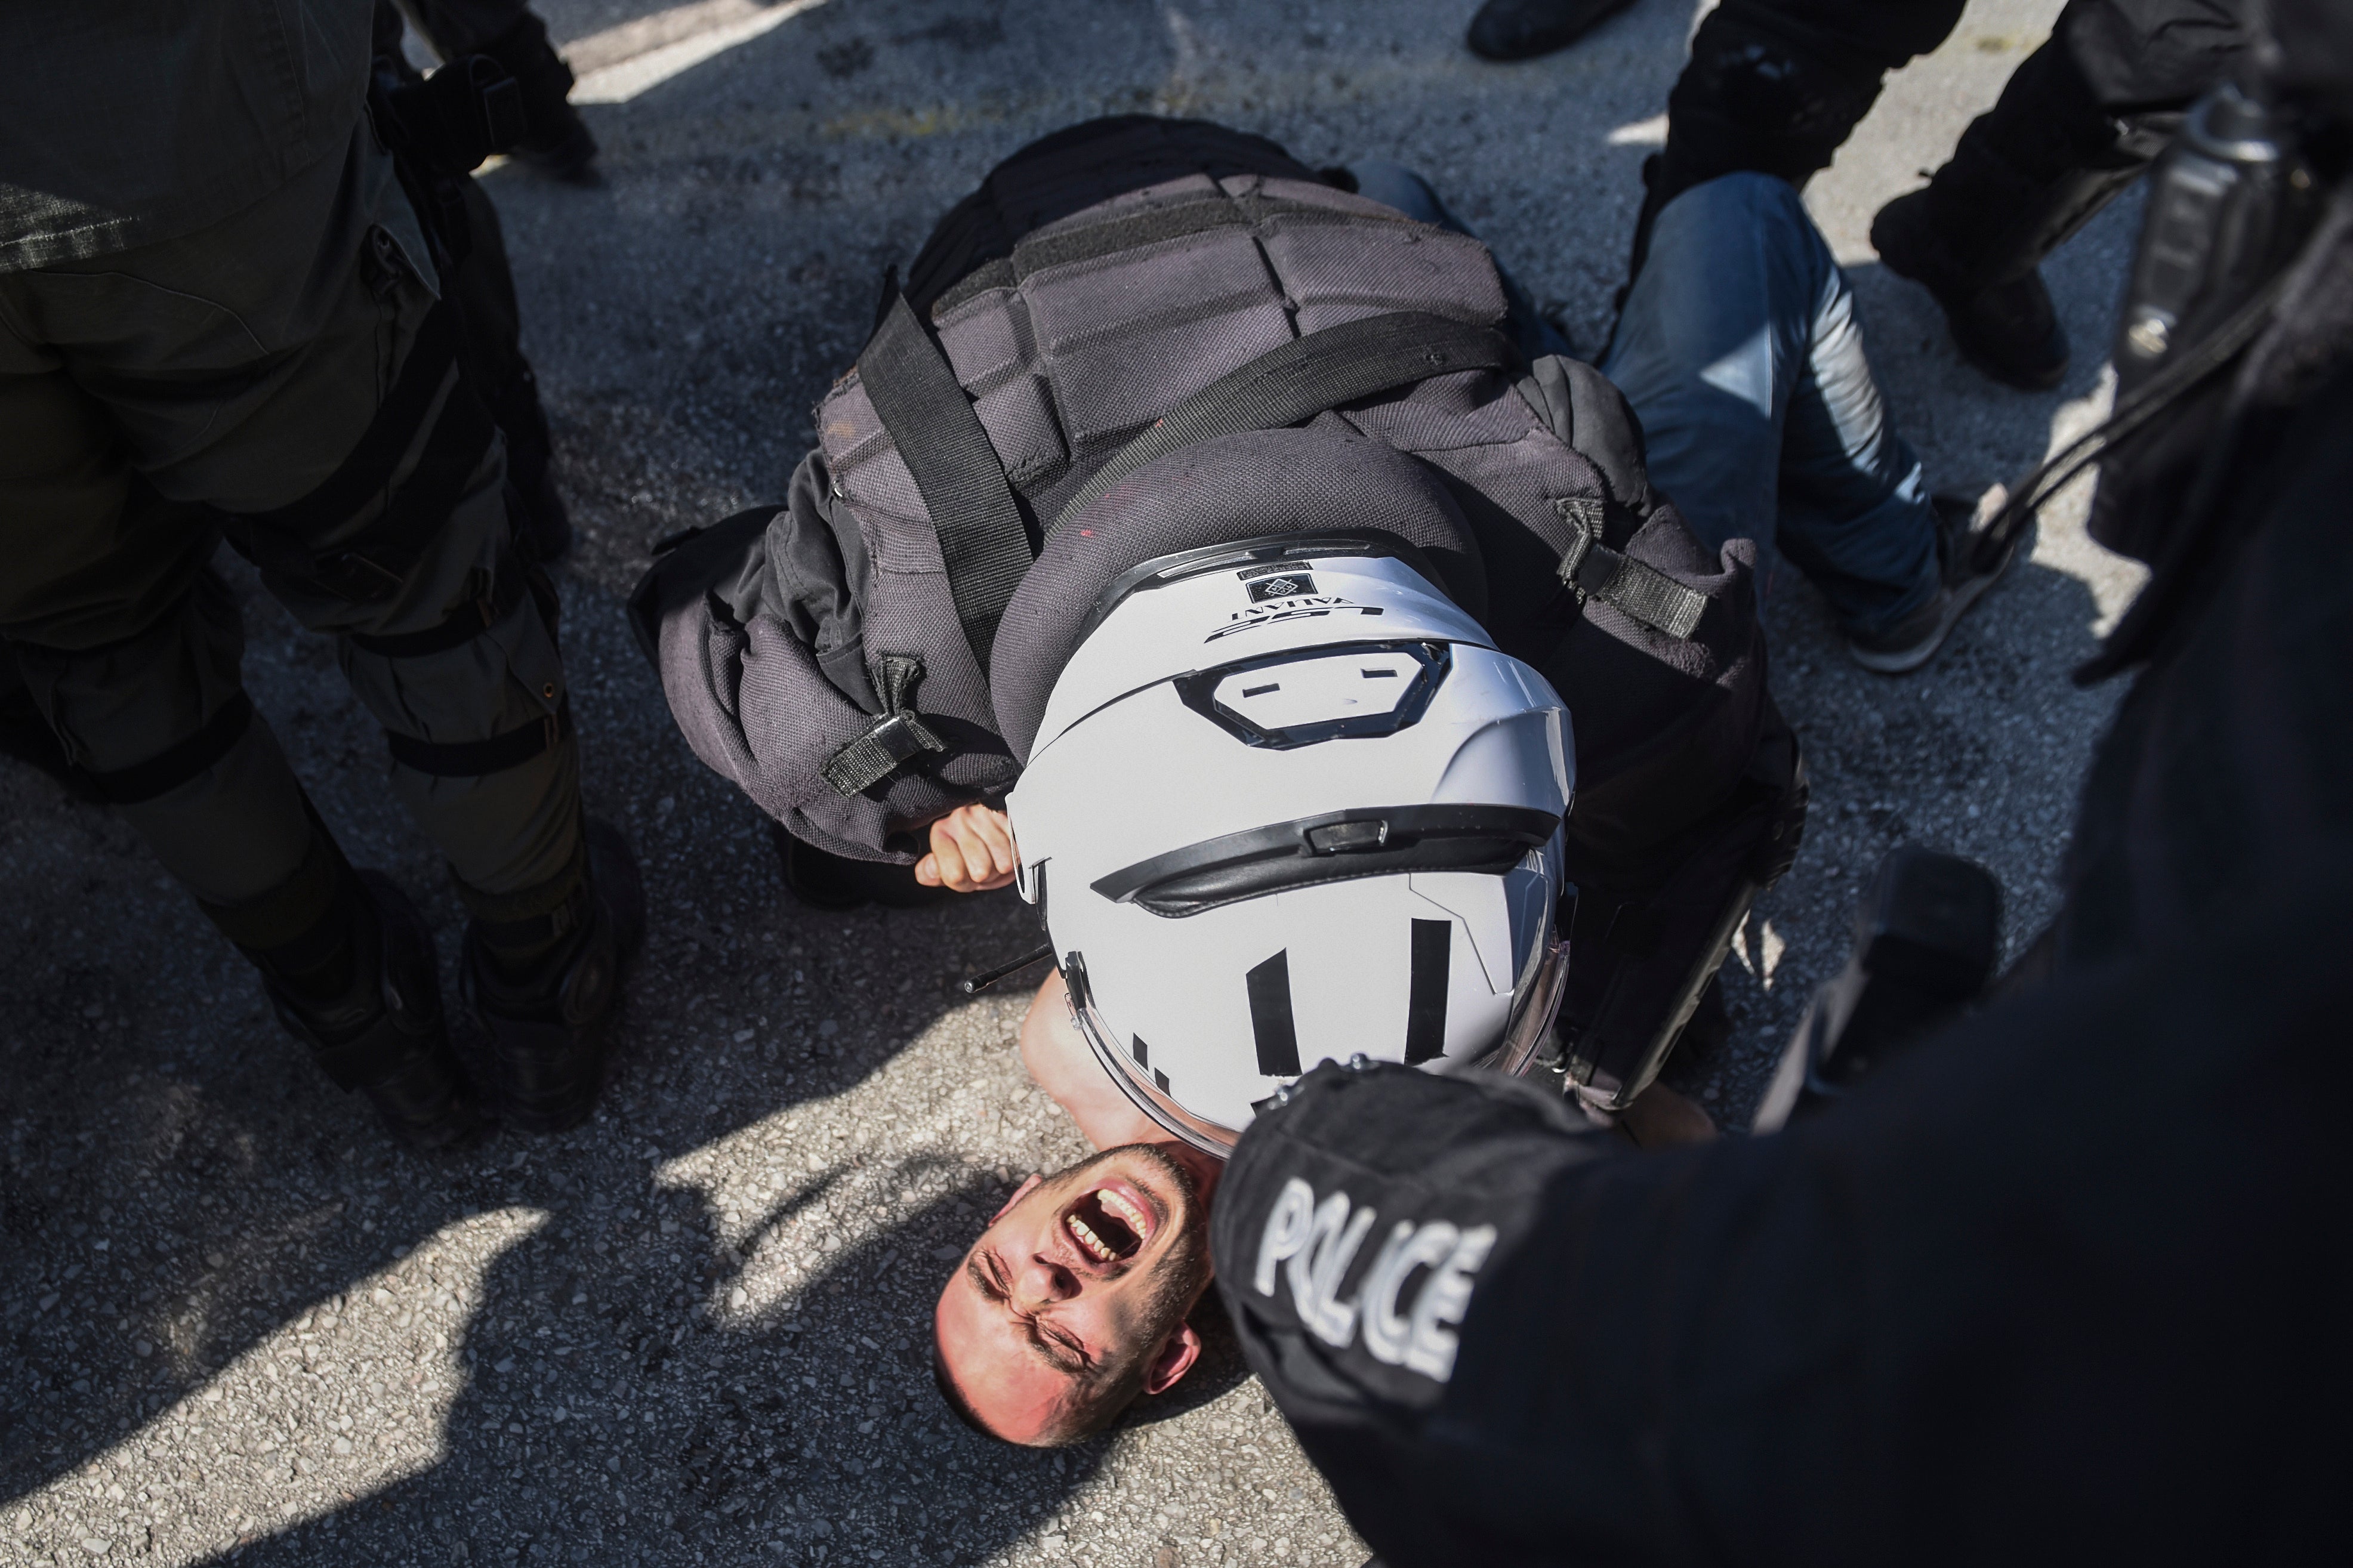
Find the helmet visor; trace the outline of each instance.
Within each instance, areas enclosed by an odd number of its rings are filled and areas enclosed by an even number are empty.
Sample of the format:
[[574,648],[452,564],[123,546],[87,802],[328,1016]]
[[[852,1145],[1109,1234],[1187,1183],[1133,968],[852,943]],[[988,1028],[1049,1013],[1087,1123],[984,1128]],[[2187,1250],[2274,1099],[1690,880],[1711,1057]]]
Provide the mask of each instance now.
[[[1175,1137],[1221,1160],[1230,1156],[1240,1132],[1185,1109],[1166,1090],[1165,1081],[1117,1047],[1118,1032],[1095,1006],[1081,955],[1073,952],[1057,962],[1065,980],[1065,998],[1072,1021],[1111,1079],[1145,1115]],[[1546,936],[1516,987],[1507,1026],[1498,1043],[1472,1065],[1514,1077],[1525,1076],[1536,1060],[1538,1048],[1554,1026],[1566,992],[1570,948],[1567,941]]]
[[1065,980],[1065,999],[1072,1020],[1111,1079],[1146,1116],[1176,1138],[1221,1160],[1229,1156],[1240,1132],[1186,1110],[1127,1053],[1116,1048],[1117,1033],[1095,1006],[1080,954],[1073,952],[1057,962]]

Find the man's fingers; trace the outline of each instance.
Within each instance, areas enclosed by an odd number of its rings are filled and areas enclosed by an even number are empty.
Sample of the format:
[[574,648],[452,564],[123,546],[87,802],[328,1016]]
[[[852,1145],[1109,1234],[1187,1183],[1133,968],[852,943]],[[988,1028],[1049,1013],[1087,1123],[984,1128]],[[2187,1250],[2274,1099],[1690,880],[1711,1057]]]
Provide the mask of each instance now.
[[[1006,817],[983,806],[965,806],[943,819],[947,839],[955,844],[968,886],[959,886],[958,890],[989,890],[1011,881],[1017,858]],[[934,847],[941,841],[935,833]]]
[[[1009,876],[1017,868],[1018,857],[1010,832],[1009,819],[1002,814],[986,807],[966,807],[957,815],[965,816],[970,834],[965,842],[968,850],[976,848],[986,855],[997,876]],[[980,856],[968,853],[966,859],[976,867]]]
[[974,879],[968,869],[961,843],[952,816],[933,824],[930,837],[932,851],[925,858],[934,868],[934,880],[928,885],[944,886],[959,893],[974,890]]
[[941,886],[958,892],[990,890],[1011,883],[1018,861],[1008,818],[982,805],[963,806],[930,825],[930,852],[914,868],[918,882],[925,886]]

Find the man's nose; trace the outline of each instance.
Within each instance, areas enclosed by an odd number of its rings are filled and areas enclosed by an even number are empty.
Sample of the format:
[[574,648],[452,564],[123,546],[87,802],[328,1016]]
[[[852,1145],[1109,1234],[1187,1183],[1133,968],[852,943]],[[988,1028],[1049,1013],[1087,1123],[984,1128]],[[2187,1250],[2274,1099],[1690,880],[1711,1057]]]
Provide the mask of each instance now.
[[1069,1269],[1050,1258],[1033,1255],[1028,1264],[1017,1271],[1013,1283],[1013,1294],[1024,1308],[1034,1308],[1067,1300],[1080,1293],[1080,1281]]

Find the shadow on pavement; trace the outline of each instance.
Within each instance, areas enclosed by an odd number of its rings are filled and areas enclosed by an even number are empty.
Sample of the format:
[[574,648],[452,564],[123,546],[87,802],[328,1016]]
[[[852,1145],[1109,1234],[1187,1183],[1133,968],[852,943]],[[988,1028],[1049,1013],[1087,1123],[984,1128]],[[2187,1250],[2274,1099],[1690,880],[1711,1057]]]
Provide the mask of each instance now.
[[[653,1205],[678,1215],[681,1234],[668,1247],[635,1246],[643,1194],[589,1180],[543,1197],[549,1224],[495,1264],[465,1347],[473,1375],[447,1415],[441,1459],[424,1473],[243,1552],[242,1563],[310,1563],[330,1551],[363,1561],[614,1562],[712,1554],[721,1562],[977,1562],[1029,1529],[1036,1514],[1089,1474],[1100,1447],[1052,1456],[1007,1448],[958,1426],[930,1386],[926,1324],[939,1274],[930,1251],[969,1238],[970,1218],[952,1198],[931,1205],[896,1226],[836,1250],[795,1291],[791,1306],[752,1314],[714,1312],[747,1271],[693,1211],[692,1194],[665,1194]],[[823,1173],[760,1219],[760,1231],[782,1227],[845,1172]],[[960,1173],[957,1193],[977,1204],[991,1194]],[[584,1255],[605,1237],[617,1238],[610,1260]]]

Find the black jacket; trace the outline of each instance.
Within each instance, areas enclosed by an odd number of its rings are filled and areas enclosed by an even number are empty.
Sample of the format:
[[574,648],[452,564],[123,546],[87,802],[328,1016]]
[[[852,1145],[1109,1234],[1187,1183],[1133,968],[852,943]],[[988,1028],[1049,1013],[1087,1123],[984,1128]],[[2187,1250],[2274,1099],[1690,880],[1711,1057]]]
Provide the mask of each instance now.
[[[2344,1405],[2353,1391],[2353,1144],[2339,1126],[2353,1083],[2346,953],[2353,929],[2353,202],[2339,192],[2271,330],[2235,374],[2245,416],[2228,437],[2203,430],[2220,477],[2215,505],[2155,538],[2154,617],[2126,622],[2144,668],[2094,761],[2047,977],[1894,1065],[1842,1106],[1778,1135],[1648,1157],[1620,1154],[1520,1085],[1325,1068],[1245,1132],[1218,1199],[1212,1252],[1246,1352],[1358,1528],[1393,1568],[1440,1563],[2340,1563],[2353,1521]],[[1459,1341],[1442,1379],[1377,1352],[1362,1331],[1373,1307]],[[1294,1181],[1333,1209],[1299,1269],[1257,1268]],[[1403,1221],[1493,1239],[1408,1278],[1377,1266]]]
[[[1250,1359],[1356,1526],[1390,1568],[1643,1563],[1842,1564],[2340,1563],[2353,1512],[2342,1479],[2353,1453],[2340,1414],[2352,1392],[2353,1147],[2337,1126],[2353,1080],[2337,955],[2353,933],[2342,843],[2307,878],[2189,944],[2065,979],[1923,1050],[1840,1110],[1782,1134],[1672,1153],[1625,1156],[1521,1084],[1325,1066],[1245,1133],[1217,1199],[1212,1242],[1220,1287]],[[1286,1259],[1285,1195],[1335,1209],[1296,1266]],[[1398,1279],[1383,1248],[1431,1228],[1424,1266]],[[1377,1309],[1390,1338],[1366,1339]]]

